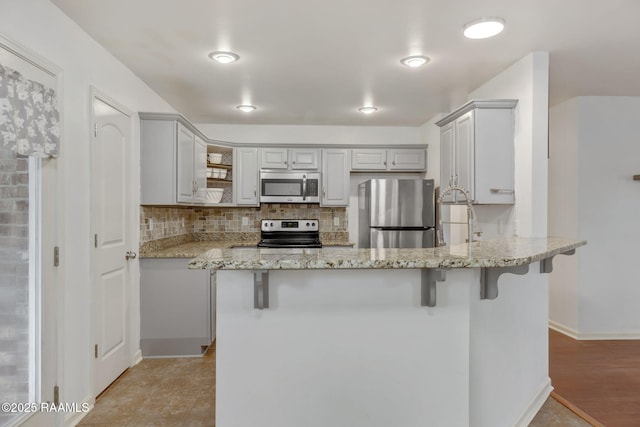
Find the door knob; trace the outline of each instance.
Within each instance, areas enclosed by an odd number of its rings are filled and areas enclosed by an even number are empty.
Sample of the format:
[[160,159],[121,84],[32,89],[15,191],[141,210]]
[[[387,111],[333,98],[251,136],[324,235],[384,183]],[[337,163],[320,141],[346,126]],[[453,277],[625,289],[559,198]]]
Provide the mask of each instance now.
[[126,260],[135,259],[137,256],[136,252],[131,251],[127,251],[125,257]]

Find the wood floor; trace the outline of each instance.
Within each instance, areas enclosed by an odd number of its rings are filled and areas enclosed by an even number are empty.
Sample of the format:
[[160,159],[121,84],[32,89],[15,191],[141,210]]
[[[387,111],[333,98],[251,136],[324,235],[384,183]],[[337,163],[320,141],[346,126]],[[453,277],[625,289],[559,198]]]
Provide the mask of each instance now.
[[583,341],[575,340],[555,331],[549,330],[549,373],[556,394],[607,427],[640,427],[640,340]]

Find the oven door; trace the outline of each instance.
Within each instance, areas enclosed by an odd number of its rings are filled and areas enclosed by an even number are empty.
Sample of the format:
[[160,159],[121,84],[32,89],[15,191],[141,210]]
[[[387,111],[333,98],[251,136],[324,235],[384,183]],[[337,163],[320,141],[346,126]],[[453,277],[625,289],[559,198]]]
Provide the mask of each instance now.
[[319,193],[318,189],[319,183],[319,174],[297,173],[260,172],[260,203],[319,203]]

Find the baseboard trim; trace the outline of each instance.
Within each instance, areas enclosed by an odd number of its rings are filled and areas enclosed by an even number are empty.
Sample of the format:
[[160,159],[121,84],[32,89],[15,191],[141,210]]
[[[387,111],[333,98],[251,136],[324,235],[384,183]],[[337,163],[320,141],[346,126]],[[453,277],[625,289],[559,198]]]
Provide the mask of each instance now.
[[520,427],[527,427],[542,407],[553,390],[550,378],[547,378],[540,387],[538,391],[531,400],[524,411],[513,426]]
[[86,404],[89,406],[87,412],[80,412],[72,413],[68,414],[64,421],[64,425],[67,427],[74,427],[94,408],[95,400],[92,396],[86,396],[80,404],[80,406]]
[[551,397],[581,418],[590,424],[594,427],[605,427],[604,425],[564,398],[558,394],[554,391],[551,392]]
[[143,360],[142,356],[142,352],[141,349],[138,349],[134,355],[133,355],[131,367],[136,365],[139,363]]
[[549,319],[548,326],[549,328],[555,331],[563,334],[571,338],[575,339],[579,339],[577,331],[576,331],[557,322],[550,320]]
[[630,332],[618,333],[614,332],[608,333],[581,333],[554,321],[549,320],[548,324],[549,328],[577,340],[640,340],[640,332]]

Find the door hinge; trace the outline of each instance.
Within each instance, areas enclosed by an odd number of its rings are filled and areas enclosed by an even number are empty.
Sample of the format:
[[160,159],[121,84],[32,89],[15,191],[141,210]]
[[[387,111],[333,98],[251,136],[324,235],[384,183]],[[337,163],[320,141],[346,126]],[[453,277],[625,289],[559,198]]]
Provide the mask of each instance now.
[[98,234],[94,234],[94,247],[97,248],[98,246]]
[[94,358],[98,359],[98,344],[95,344],[94,349]]
[[54,247],[53,263],[54,267],[58,267],[59,266],[60,258],[60,254],[59,247],[57,246]]
[[94,136],[97,137],[98,133],[98,125],[96,122],[94,125]]
[[53,397],[53,401],[54,405],[58,406],[60,402],[59,397],[59,386],[57,385],[54,386]]

